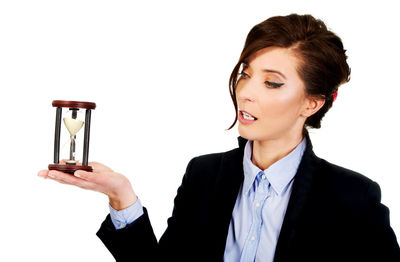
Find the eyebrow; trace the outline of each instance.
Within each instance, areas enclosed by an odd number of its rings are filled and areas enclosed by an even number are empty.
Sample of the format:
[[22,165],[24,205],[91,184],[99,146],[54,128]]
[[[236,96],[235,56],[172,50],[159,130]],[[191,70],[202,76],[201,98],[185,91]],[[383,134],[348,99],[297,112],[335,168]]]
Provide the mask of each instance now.
[[[277,70],[269,69],[264,69],[261,71],[271,73],[276,73],[280,75],[286,80],[287,80],[286,76],[284,74]],[[243,69],[249,68],[250,67],[248,63],[247,62],[243,62]]]

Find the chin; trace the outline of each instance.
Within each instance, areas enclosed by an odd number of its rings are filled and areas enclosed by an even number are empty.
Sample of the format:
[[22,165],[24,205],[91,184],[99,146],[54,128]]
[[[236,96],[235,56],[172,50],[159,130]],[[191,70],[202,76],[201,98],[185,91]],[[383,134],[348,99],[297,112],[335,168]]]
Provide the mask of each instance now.
[[239,135],[244,138],[248,140],[257,141],[265,141],[273,139],[276,139],[282,136],[282,132],[278,132],[277,130],[270,130],[269,128],[269,133],[266,129],[254,128],[250,128],[247,126],[238,125],[238,129]]
[[260,140],[261,136],[259,135],[255,132],[257,130],[251,130],[250,128],[244,127],[243,129],[243,126],[239,125],[238,130],[240,136],[248,140],[252,140],[252,141],[256,140]]

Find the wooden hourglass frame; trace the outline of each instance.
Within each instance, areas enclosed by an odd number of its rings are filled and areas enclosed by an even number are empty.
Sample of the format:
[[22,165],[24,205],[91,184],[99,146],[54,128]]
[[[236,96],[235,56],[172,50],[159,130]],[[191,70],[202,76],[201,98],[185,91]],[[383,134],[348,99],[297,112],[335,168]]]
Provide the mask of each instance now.
[[[92,172],[93,170],[91,166],[88,166],[89,140],[90,134],[91,110],[96,109],[96,104],[92,102],[69,101],[57,100],[52,101],[52,106],[57,108],[56,111],[55,134],[54,145],[54,164],[49,164],[48,169],[51,170],[56,170],[67,173],[72,174],[77,170],[82,170]],[[71,135],[70,152],[70,160],[65,163],[67,164],[60,164],[60,138],[61,128],[62,112],[62,108],[69,108],[72,112],[72,118],[67,121],[64,118],[64,122],[68,129]],[[78,132],[82,126],[75,127],[72,125],[76,122],[83,122],[80,124],[84,125],[84,135],[83,150],[82,165],[78,165],[74,160],[75,147],[74,134],[70,132]],[[77,112],[82,109],[86,110],[84,122],[76,120],[77,116]],[[67,127],[68,121],[71,121],[72,127]]]

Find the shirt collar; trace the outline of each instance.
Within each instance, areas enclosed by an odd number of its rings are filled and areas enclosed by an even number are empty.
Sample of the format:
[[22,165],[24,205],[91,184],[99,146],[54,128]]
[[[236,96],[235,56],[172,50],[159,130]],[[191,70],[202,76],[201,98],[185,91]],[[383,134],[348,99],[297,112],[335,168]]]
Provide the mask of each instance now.
[[245,176],[243,184],[243,193],[247,194],[255,180],[257,175],[261,172],[265,174],[274,191],[279,195],[285,190],[287,186],[294,177],[296,173],[306,147],[306,138],[302,138],[304,139],[287,155],[281,159],[272,164],[271,166],[264,170],[262,170],[255,165],[251,161],[253,141],[249,140],[245,145],[243,161],[244,174]]

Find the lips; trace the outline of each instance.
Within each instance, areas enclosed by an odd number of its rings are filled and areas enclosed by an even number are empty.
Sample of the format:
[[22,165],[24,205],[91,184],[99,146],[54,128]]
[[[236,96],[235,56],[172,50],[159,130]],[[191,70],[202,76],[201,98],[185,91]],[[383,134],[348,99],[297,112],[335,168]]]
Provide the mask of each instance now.
[[256,117],[248,112],[243,110],[239,110],[240,115],[246,120],[254,121],[257,120],[257,117]]
[[257,118],[249,113],[243,110],[239,110],[238,119],[241,124],[247,125],[255,123],[257,120]]

